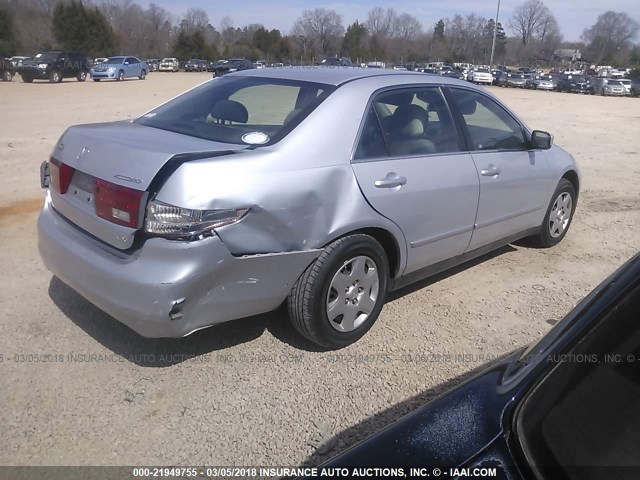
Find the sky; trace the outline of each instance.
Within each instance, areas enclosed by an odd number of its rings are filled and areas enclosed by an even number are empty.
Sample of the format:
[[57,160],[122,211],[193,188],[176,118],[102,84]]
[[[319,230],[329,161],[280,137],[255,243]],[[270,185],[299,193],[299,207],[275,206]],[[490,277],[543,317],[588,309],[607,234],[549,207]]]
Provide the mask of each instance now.
[[[367,12],[377,6],[385,8],[391,7],[400,13],[405,12],[411,13],[420,20],[425,30],[431,30],[438,19],[459,14],[476,13],[486,18],[495,18],[497,4],[497,0],[400,0],[391,1],[371,0],[280,0],[271,2],[262,0],[137,0],[145,7],[152,2],[168,10],[177,18],[193,7],[203,8],[207,13],[213,26],[218,27],[221,19],[227,16],[231,18],[235,26],[242,26],[253,23],[259,23],[270,29],[276,28],[287,34],[296,20],[304,9],[311,9],[319,7],[333,9],[342,15],[345,28],[356,19],[362,22],[366,20]],[[640,3],[636,0],[549,0],[544,2],[557,19],[566,41],[578,41],[585,28],[594,24],[599,14],[609,10],[627,13],[640,24]],[[499,19],[509,35],[513,34],[507,27],[509,18],[517,6],[525,0],[501,0]]]

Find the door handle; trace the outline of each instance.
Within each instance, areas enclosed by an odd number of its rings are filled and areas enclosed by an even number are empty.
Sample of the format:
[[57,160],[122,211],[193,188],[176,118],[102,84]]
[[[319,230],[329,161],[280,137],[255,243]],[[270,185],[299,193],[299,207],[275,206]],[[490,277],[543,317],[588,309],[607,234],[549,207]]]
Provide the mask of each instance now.
[[374,184],[377,188],[391,188],[400,187],[406,184],[407,181],[405,177],[399,176],[393,172],[389,172],[384,179],[375,181]]
[[495,166],[494,164],[490,164],[486,169],[481,170],[481,175],[484,176],[495,176],[499,175],[501,171],[499,167]]

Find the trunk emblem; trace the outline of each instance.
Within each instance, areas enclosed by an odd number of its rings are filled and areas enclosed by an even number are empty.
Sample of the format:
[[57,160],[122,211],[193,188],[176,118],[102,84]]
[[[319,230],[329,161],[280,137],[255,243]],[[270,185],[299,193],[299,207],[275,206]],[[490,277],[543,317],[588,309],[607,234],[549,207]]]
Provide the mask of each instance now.
[[122,175],[116,175],[113,177],[121,180],[138,184],[142,182],[142,180],[137,178],[134,178]]
[[79,161],[83,159],[90,151],[87,147],[83,147],[82,149],[77,156],[76,159],[77,160]]

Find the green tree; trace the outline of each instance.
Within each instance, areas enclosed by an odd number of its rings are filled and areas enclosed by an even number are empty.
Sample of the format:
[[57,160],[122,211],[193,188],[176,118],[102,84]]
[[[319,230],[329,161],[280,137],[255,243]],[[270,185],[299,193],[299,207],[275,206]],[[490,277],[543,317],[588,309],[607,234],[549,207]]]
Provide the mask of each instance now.
[[352,60],[361,59],[368,57],[368,52],[365,45],[367,34],[367,30],[365,26],[356,21],[354,23],[348,26],[342,44],[342,55],[350,57]]
[[252,40],[252,45],[255,50],[258,50],[270,58],[279,58],[281,55],[281,44],[282,36],[280,31],[276,29],[270,30],[270,31],[261,26],[253,33]]
[[1,6],[0,9],[0,57],[8,57],[15,54],[16,46],[15,31],[14,27],[13,16],[11,12],[7,7]]
[[178,33],[177,37],[172,49],[172,56],[182,60],[187,60],[193,58],[198,58],[211,60],[219,57],[219,53],[215,45],[206,43],[204,33],[199,30],[190,32],[182,27]]
[[113,54],[115,41],[113,31],[102,14],[97,8],[87,10],[81,1],[72,0],[68,3],[58,3],[53,13],[53,32],[56,40],[61,48],[85,54],[91,56],[107,56]]
[[[494,55],[494,61],[499,61],[498,59],[503,60],[506,52],[506,34],[500,22],[498,22],[496,32],[496,39]],[[494,30],[496,25],[494,19],[489,19],[485,25],[483,32],[483,49],[484,55],[488,60],[490,57],[490,53],[493,40]]]
[[443,19],[440,19],[436,24],[434,28],[434,35],[435,39],[439,40],[443,40],[445,35],[445,24]]

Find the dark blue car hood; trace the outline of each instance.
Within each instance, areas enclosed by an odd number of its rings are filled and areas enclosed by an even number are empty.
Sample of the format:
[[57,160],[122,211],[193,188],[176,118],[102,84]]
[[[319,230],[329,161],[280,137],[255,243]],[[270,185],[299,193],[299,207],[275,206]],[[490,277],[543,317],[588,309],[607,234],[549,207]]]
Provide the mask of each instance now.
[[510,393],[498,394],[497,387],[510,360],[505,359],[490,369],[442,397],[438,398],[399,420],[367,440],[331,460],[326,466],[385,466],[464,465],[503,434],[502,421],[503,412],[513,397]]

